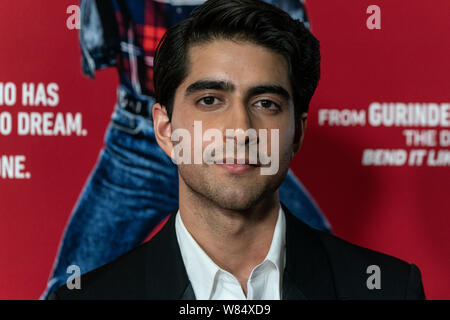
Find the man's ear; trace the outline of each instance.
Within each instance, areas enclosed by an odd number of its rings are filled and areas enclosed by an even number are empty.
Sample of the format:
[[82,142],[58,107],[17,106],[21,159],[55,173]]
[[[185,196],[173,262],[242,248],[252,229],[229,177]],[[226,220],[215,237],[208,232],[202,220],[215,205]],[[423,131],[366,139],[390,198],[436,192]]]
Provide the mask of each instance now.
[[154,130],[156,139],[158,144],[170,158],[173,148],[173,144],[171,138],[172,132],[171,123],[167,111],[166,107],[158,103],[155,103],[152,110],[153,122]]
[[297,153],[300,148],[302,144],[306,128],[307,120],[307,113],[303,112],[300,116],[299,122],[297,126],[296,126],[294,138],[293,149],[292,157],[293,156]]

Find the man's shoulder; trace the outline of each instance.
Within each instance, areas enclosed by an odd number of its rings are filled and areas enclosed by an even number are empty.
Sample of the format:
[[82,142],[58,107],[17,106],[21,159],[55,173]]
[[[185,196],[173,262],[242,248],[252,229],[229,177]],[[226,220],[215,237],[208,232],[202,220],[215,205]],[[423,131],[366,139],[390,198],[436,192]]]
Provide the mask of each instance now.
[[401,271],[409,268],[409,263],[406,262],[389,254],[378,251],[353,243],[335,235],[326,233],[321,231],[317,231],[317,235],[328,255],[335,262],[339,261],[339,264],[352,264],[356,261],[363,264],[372,263],[380,263],[398,268]]
[[171,300],[177,299],[185,294],[189,283],[177,242],[174,225],[175,221],[173,213],[161,230],[150,240],[133,249],[111,262],[82,275],[80,279],[81,289],[69,289],[65,284],[49,296],[49,299],[76,300],[99,300],[103,299],[110,300],[124,300],[131,299],[135,300],[148,299],[152,300],[163,299]]
[[150,241],[135,248],[114,260],[100,267],[81,275],[79,280],[80,288],[69,289],[67,285],[65,284],[49,295],[49,300],[61,299],[64,300],[80,300],[99,299],[138,299],[145,296],[145,286],[142,285],[145,280],[146,255],[152,251],[152,246]]
[[385,253],[366,248],[362,246],[352,243],[332,234],[313,229],[307,226],[302,226],[307,228],[315,236],[326,255],[327,259],[332,275],[337,297],[340,299],[407,299],[425,299],[423,289],[420,271],[415,265]]

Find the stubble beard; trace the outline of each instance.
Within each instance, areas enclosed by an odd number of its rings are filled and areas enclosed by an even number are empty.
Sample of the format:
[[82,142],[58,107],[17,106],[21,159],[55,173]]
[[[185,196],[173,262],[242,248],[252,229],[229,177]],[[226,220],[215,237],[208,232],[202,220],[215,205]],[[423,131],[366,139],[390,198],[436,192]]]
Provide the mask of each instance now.
[[221,169],[211,165],[203,164],[201,165],[179,165],[178,168],[180,177],[189,190],[193,197],[199,198],[199,200],[210,206],[217,206],[223,209],[237,211],[245,211],[253,207],[265,199],[271,198],[281,184],[285,177],[289,166],[281,168],[277,174],[272,176],[261,176],[259,172],[260,168],[256,168],[257,171],[247,176],[241,175],[224,174],[219,176],[214,174],[214,171]]

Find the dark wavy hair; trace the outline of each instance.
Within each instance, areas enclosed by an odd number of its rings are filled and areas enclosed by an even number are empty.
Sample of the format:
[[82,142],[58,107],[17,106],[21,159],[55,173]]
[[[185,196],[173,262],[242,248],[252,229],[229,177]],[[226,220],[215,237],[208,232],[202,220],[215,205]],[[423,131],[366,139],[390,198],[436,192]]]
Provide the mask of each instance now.
[[293,90],[293,100],[295,108],[295,119],[297,124],[301,113],[308,111],[310,101],[317,86],[320,75],[320,59],[319,42],[305,26],[301,21],[292,19],[289,14],[274,6],[260,0],[209,0],[195,9],[187,19],[169,28],[157,47],[154,62],[154,78],[155,98],[157,102],[166,107],[169,117],[172,115],[175,91],[187,76],[189,71],[188,50],[192,45],[206,43],[219,39],[226,40],[241,40],[260,45],[284,56],[287,62],[290,82]]

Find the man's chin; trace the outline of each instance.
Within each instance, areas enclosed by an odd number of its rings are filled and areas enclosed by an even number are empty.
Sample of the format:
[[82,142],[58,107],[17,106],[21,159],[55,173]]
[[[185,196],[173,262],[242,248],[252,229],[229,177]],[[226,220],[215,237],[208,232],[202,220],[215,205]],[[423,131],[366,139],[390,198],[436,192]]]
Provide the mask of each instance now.
[[214,204],[221,208],[227,210],[239,212],[242,211],[246,211],[255,206],[256,203],[259,203],[256,201],[237,201],[221,200],[217,200],[213,202],[216,203]]
[[224,209],[236,211],[244,211],[249,209],[253,207],[259,203],[264,197],[264,192],[263,188],[259,189],[248,187],[232,185],[227,187],[223,186],[222,191],[213,192],[209,193],[208,197],[218,206]]

